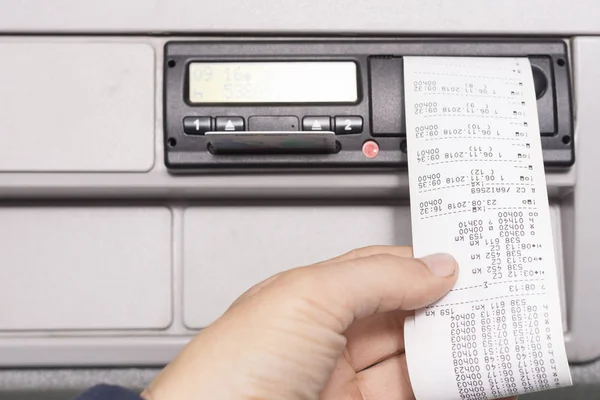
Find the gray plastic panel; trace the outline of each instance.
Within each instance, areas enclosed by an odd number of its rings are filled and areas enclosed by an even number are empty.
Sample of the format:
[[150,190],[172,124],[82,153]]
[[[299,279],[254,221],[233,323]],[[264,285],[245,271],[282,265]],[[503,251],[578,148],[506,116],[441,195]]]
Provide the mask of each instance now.
[[[60,199],[77,197],[96,198],[174,198],[232,198],[248,200],[252,198],[304,198],[308,197],[347,198],[373,198],[408,197],[408,179],[405,174],[391,173],[370,173],[268,174],[262,174],[252,177],[243,174],[210,176],[173,176],[168,173],[164,164],[164,153],[162,131],[162,122],[163,47],[168,39],[147,37],[117,37],[101,37],[102,43],[129,45],[137,43],[145,43],[153,47],[156,57],[153,61],[155,84],[154,128],[157,133],[154,138],[154,165],[148,173],[87,173],[83,183],[81,174],[69,173],[0,173],[0,198],[49,198]],[[20,44],[44,42],[59,46],[75,42],[82,47],[95,44],[101,39],[94,37],[60,37],[24,36],[20,37],[3,37],[2,42]],[[547,183],[552,196],[570,189],[575,181],[575,174],[571,172],[551,172],[547,173]],[[197,38],[192,39],[216,41],[220,38]],[[143,153],[146,147],[140,146],[139,151]],[[142,156],[134,154],[130,155],[135,159]],[[178,40],[182,37],[173,37],[168,40]]]
[[[100,330],[54,331],[0,332],[0,366],[104,365],[149,365],[166,362],[195,333],[183,324],[183,215],[181,200],[194,202],[198,199],[226,199],[242,209],[258,198],[277,201],[260,205],[265,209],[283,204],[291,198],[297,203],[318,199],[337,207],[349,200],[375,204],[387,201],[406,202],[408,195],[407,175],[390,173],[358,174],[286,174],[194,176],[176,177],[168,174],[162,161],[161,120],[162,52],[163,38],[104,37],[102,42],[111,43],[143,42],[153,46],[156,56],[151,63],[154,70],[154,127],[158,134],[153,136],[155,162],[148,173],[0,173],[0,195],[4,200],[12,198],[43,198],[48,207],[60,206],[64,200],[79,197],[92,198],[94,202],[109,198],[131,202],[131,210],[146,209],[145,202],[148,197],[164,199],[164,203],[173,207],[173,281],[174,295],[172,299],[173,323],[164,330],[157,331],[152,328],[131,332],[120,328]],[[590,170],[578,176],[577,166],[567,173],[548,172],[547,178],[551,196],[560,203],[562,224],[588,240],[579,240],[576,247],[567,229],[556,235],[562,242],[566,265],[568,320],[568,347],[572,361],[588,360],[600,355],[597,327],[590,316],[599,302],[592,287],[597,278],[592,270],[593,250],[596,246],[595,235],[598,217],[592,213],[598,183],[593,179],[593,171],[598,169],[593,158],[599,144],[594,133],[600,125],[595,106],[600,87],[594,74],[600,59],[597,52],[599,38],[586,38],[574,47],[575,57],[573,68],[576,84],[578,155]],[[97,43],[98,37],[51,37],[42,40],[50,44],[77,43]],[[41,38],[24,36],[17,38],[3,38],[4,42],[18,43],[39,42]],[[373,232],[399,228],[392,220],[378,227],[372,226]],[[578,304],[584,304],[582,313],[570,313]],[[67,203],[64,208],[65,214],[74,205]],[[582,261],[575,263],[574,249]],[[582,137],[587,146],[582,148],[578,142]],[[569,196],[576,182],[576,196]],[[56,244],[64,247],[69,245],[57,239]],[[404,231],[393,237],[404,237],[408,231]],[[134,294],[139,287],[132,284],[131,290]],[[579,212],[572,216],[573,204]],[[115,221],[115,231],[123,226]],[[229,247],[219,244],[225,253]],[[247,277],[246,283],[239,290],[251,283]],[[289,235],[295,227],[289,227]],[[586,299],[595,300],[585,304]]]
[[[214,320],[246,289],[271,275],[283,270],[329,258],[355,248],[372,244],[411,244],[409,206],[365,202],[352,204],[328,201],[312,202],[303,205],[280,202],[210,204],[172,207],[173,295],[172,304],[159,292],[147,303],[161,310],[173,308],[172,322],[163,329],[126,330],[122,328],[48,331],[0,331],[0,367],[163,365],[171,360],[197,331]],[[96,302],[117,311],[125,309],[133,316],[131,302],[144,300],[144,310],[147,296],[144,285],[156,291],[157,274],[152,273],[160,262],[142,259],[150,270],[139,268],[131,278],[130,257],[143,253],[125,237],[140,235],[138,230],[155,228],[126,217],[126,212],[135,213],[136,208],[118,208],[120,217],[108,216],[105,224],[123,232],[108,240],[93,222],[97,234],[70,232],[82,236],[83,245],[61,234],[49,244],[56,249],[46,254],[46,265],[59,266],[66,263],[72,267],[62,267],[62,271],[70,271],[80,267],[77,262],[65,257],[63,253],[72,254],[71,243],[83,248],[75,253],[94,259],[101,258],[97,251],[88,254],[85,248],[95,241],[110,241],[112,247],[119,241],[132,252],[117,251],[110,260],[125,272],[130,291],[128,295],[118,292],[97,296]],[[553,203],[551,213],[557,246],[558,269],[562,268],[559,207]],[[18,241],[15,246],[24,251],[30,251],[34,245],[27,243],[21,232],[31,226],[23,216],[14,219],[24,222],[24,227],[16,230]],[[153,234],[152,242],[139,243],[150,256],[158,253],[152,246],[160,246],[167,239]],[[79,275],[72,274],[59,284],[62,296],[79,279]],[[54,315],[56,303],[51,299],[45,304],[37,304],[37,311]],[[45,297],[26,289],[25,293],[35,300]],[[96,210],[81,208],[59,208],[65,214],[70,210]],[[106,279],[95,274],[99,286],[104,286]],[[94,317],[92,308],[82,321]],[[45,287],[39,286],[38,291],[55,293]],[[16,293],[16,301],[22,300],[26,294]],[[88,304],[89,298],[83,296],[78,302]],[[149,208],[158,214],[165,212],[160,208]],[[6,301],[0,297],[4,304],[13,304],[15,300]],[[44,317],[40,321],[47,324],[50,317]],[[47,217],[40,221],[51,225]],[[104,307],[92,302],[90,307]],[[138,228],[126,228],[127,223]],[[160,249],[161,259],[166,257]]]
[[10,43],[0,39],[0,53],[5,61],[0,64],[0,168],[0,172],[13,171],[49,172],[54,171],[77,172],[81,171],[94,172],[105,171],[142,172],[150,170],[154,163],[154,51],[150,45],[139,43],[76,43],[67,41]]
[[4,2],[0,10],[0,32],[146,32],[150,33],[173,32],[262,32],[270,34],[277,32],[308,34],[322,33],[445,34],[471,33],[480,35],[499,34],[585,34],[600,33],[600,3],[594,0],[561,1],[535,0],[514,0],[496,1],[466,0],[459,1],[379,0],[367,4],[360,0],[308,0],[286,1],[259,0],[249,1],[230,0],[210,1],[186,0],[155,0],[150,3],[146,0],[105,0],[101,2],[83,2],[79,0],[20,0]]
[[[28,370],[8,370],[0,371],[0,400],[63,400],[72,398],[87,388],[97,384],[104,383],[124,386],[140,393],[155,377],[161,371],[157,368],[137,369],[128,368],[126,369],[72,369],[42,370],[38,369]],[[528,395],[519,396],[520,400],[538,399],[551,400],[567,399],[572,400],[600,400],[600,386],[597,381],[600,374],[600,360],[599,362],[583,366],[571,366],[571,372],[574,384],[573,388],[555,390]]]
[[208,325],[224,312],[235,299],[251,286],[281,271],[327,259],[359,247],[377,244],[402,244],[407,245],[411,244],[410,213],[409,207],[327,206],[301,207],[269,206],[246,207],[228,207],[188,208],[184,214],[184,292],[184,324],[192,328],[201,328]]
[[51,337],[47,334],[42,337],[26,336],[6,338],[0,338],[0,366],[17,368],[46,367],[91,367],[124,366],[152,366],[165,365],[176,357],[178,353],[192,338],[192,333],[185,336],[151,336],[147,334],[134,335],[130,332],[120,331],[117,336],[99,335],[78,336],[73,334],[65,333]]
[[600,241],[600,209],[597,204],[600,193],[600,179],[598,175],[600,168],[600,158],[597,153],[600,148],[600,115],[599,110],[600,76],[597,69],[600,64],[600,38],[577,38],[573,43],[575,94],[576,93],[576,143],[577,182],[571,196],[567,197],[563,211],[565,249],[568,250],[566,267],[569,315],[569,334],[567,348],[569,359],[573,361],[586,361],[600,356],[600,319],[597,317],[600,305],[600,291],[598,287],[600,280],[600,271],[598,257],[598,248]]
[[15,330],[147,329],[167,328],[171,320],[171,214],[167,208],[82,208],[9,207],[0,209],[0,314],[0,331]]

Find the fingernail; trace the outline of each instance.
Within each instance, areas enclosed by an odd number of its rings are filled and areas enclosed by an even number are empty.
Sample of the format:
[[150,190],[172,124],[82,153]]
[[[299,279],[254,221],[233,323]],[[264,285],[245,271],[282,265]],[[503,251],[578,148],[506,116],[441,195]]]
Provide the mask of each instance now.
[[425,264],[433,274],[440,277],[447,277],[453,275],[457,267],[457,263],[455,259],[449,254],[440,253],[426,256],[420,259]]

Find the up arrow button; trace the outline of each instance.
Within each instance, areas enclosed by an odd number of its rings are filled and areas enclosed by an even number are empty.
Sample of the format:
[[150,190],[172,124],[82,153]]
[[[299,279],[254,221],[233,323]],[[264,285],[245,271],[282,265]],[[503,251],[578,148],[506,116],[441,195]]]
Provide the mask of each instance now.
[[302,121],[302,131],[331,131],[331,121],[330,117],[326,116],[305,116]]
[[216,117],[216,131],[244,131],[244,119],[241,117]]

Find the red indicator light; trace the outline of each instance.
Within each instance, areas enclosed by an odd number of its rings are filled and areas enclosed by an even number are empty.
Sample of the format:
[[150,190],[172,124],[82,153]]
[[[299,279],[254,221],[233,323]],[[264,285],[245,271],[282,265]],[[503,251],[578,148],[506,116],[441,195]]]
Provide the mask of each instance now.
[[363,154],[368,158],[375,158],[378,156],[379,152],[379,145],[374,141],[369,140],[363,144],[362,149]]

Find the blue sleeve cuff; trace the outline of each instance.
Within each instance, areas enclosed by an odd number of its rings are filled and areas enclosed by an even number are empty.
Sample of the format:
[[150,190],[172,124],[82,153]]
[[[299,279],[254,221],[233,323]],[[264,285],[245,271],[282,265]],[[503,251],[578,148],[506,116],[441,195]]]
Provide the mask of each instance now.
[[77,397],[73,400],[142,400],[139,394],[133,392],[122,387],[102,384],[103,385],[98,385],[91,388],[82,393]]

